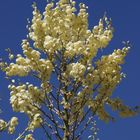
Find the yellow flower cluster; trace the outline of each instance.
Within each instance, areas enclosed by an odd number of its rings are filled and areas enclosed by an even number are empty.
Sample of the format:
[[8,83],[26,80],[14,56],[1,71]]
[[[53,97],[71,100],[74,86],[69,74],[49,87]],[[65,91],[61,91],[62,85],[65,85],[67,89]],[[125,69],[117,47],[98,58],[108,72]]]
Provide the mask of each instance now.
[[9,124],[8,131],[10,134],[13,134],[17,125],[18,125],[18,118],[16,117],[12,117]]
[[15,131],[15,129],[18,124],[18,118],[16,117],[12,117],[9,122],[5,122],[4,120],[0,119],[0,131],[4,131],[4,130],[8,129],[8,132],[9,134],[13,134]]
[[5,120],[0,119],[0,131],[4,130],[6,128],[7,122],[3,121]]
[[[15,57],[11,56],[10,60],[15,58],[15,63],[0,63],[0,65],[8,77],[15,76],[33,76],[38,79],[39,87],[29,84],[19,84],[18,86],[13,82],[9,85],[10,93],[10,100],[13,110],[27,114],[29,118],[29,130],[33,131],[36,128],[43,124],[45,113],[41,110],[44,106],[42,108],[42,101],[51,114],[46,115],[55,126],[54,129],[57,124],[53,118],[57,114],[63,121],[65,126],[69,125],[73,126],[75,120],[78,124],[85,114],[85,106],[92,108],[93,112],[98,115],[100,119],[107,121],[112,119],[105,110],[104,105],[106,103],[117,110],[119,110],[120,116],[129,116],[133,114],[127,106],[119,105],[119,102],[109,100],[115,87],[119,84],[124,75],[121,71],[121,64],[123,64],[125,56],[130,48],[126,47],[116,50],[111,54],[103,56],[97,61],[94,59],[97,55],[98,50],[107,47],[113,36],[113,31],[110,20],[105,15],[103,19],[100,19],[98,25],[93,27],[90,31],[88,27],[88,18],[87,7],[83,4],[79,4],[79,11],[76,11],[75,1],[71,0],[60,0],[55,4],[52,2],[48,3],[43,14],[42,15],[35,5],[33,5],[33,18],[30,26],[28,26],[29,32],[27,39],[23,40],[21,45],[23,52],[23,57],[20,53]],[[12,118],[9,127],[9,133],[13,134],[15,127],[18,123],[16,118]],[[0,130],[6,126],[6,122],[0,119]],[[25,137],[25,140],[33,140],[31,133]],[[56,83],[50,83],[56,79]],[[29,42],[33,41],[33,45]]]
[[67,66],[67,71],[69,74],[71,76],[76,79],[78,78],[82,78],[83,75],[86,69],[86,67],[80,63],[76,62],[78,63],[71,63],[71,64]]
[[32,135],[33,134],[29,134],[25,136],[24,140],[35,140]]
[[136,115],[136,112],[129,108],[128,106],[124,105],[122,100],[118,98],[114,99],[108,99],[107,101],[109,106],[111,106],[112,110],[115,110],[113,111],[118,110],[119,112],[120,117],[126,117]]
[[40,48],[40,50],[43,46],[43,44],[45,36],[45,32],[46,28],[44,27],[46,27],[42,20],[42,16],[39,11],[38,11],[36,6],[34,4],[33,8],[34,7],[33,15],[32,24],[30,28],[29,27],[30,34],[29,32],[29,37],[34,41],[34,45],[36,48]]
[[[10,95],[11,95],[10,100],[10,102],[14,111],[17,111],[22,113],[26,113],[30,119],[31,121],[29,128],[32,130],[34,130],[34,128],[39,127],[39,126],[42,121],[40,114],[40,112],[39,107],[44,99],[45,95],[45,94],[42,90],[35,86],[34,86],[31,84],[25,85],[27,84],[22,84],[24,85],[17,86],[17,87],[13,85],[9,85],[9,89],[11,90]],[[10,133],[12,133],[13,132],[14,124],[17,124],[15,118],[13,118],[10,123],[11,124],[9,128]]]
[[[96,63],[96,68],[97,69],[93,70],[93,75],[89,73],[87,76],[86,81],[87,86],[88,86],[100,83],[100,87],[98,89],[98,94],[96,97],[97,102],[90,100],[88,101],[88,105],[90,106],[95,110],[100,99],[103,97],[104,99],[100,105],[98,110],[97,113],[100,119],[107,121],[109,121],[109,119],[112,119],[109,115],[105,110],[103,104],[106,103],[110,96],[112,95],[113,91],[117,84],[119,84],[124,75],[125,74],[121,73],[121,68],[120,64],[123,64],[124,60],[124,58],[128,52],[128,50],[131,48],[127,47],[125,47],[121,50],[119,49],[114,51],[112,54],[106,56],[102,56],[101,60],[98,60]],[[124,111],[120,111],[120,115],[123,116],[121,114],[125,113],[126,116],[131,116],[135,114],[135,112],[129,109],[127,108],[129,107],[123,107]],[[90,90],[92,94],[92,92],[94,91]],[[113,103],[112,106],[110,107],[113,107]],[[119,110],[119,108],[116,109]]]
[[17,86],[17,87],[13,85],[10,85],[9,88],[11,92],[10,93],[11,97],[10,98],[10,102],[14,111],[17,111],[25,113],[31,118],[33,115],[39,112],[37,107],[35,106],[37,106],[41,103],[41,99],[42,101],[44,97],[45,96],[42,91],[43,90],[41,90],[35,86],[31,85],[32,84],[27,85],[23,84],[24,85]]
[[26,76],[30,70],[28,66],[24,66],[12,63],[11,62],[8,68],[7,66],[6,73],[8,76],[15,76],[17,75],[20,76]]
[[35,128],[40,127],[40,126],[43,121],[40,114],[38,113],[34,115],[32,120],[30,124],[29,125],[29,130],[34,131]]
[[[87,68],[89,71],[86,77],[83,81],[83,82],[87,89],[87,85],[89,90],[90,88],[92,94],[92,89],[93,85],[96,85],[101,82],[102,88],[99,89],[105,91],[106,91],[105,88],[107,88],[109,90],[113,88],[119,83],[124,75],[125,74],[121,73],[121,68],[120,63],[121,65],[124,61],[124,57],[125,57],[127,53],[130,48],[128,47],[129,48],[124,47],[122,50],[118,49],[119,50],[113,50],[115,51],[111,54],[106,56],[102,56],[101,60],[98,60],[96,63],[95,69],[93,66],[88,66]],[[112,92],[111,93],[108,91],[106,94],[108,93],[108,95],[111,94]],[[108,86],[109,84],[109,88]]]
[[106,93],[109,97],[110,96],[112,95],[112,91],[121,80],[124,75],[121,72],[121,68],[120,64],[123,64],[124,58],[125,57],[127,53],[130,48],[128,48],[124,47],[122,50],[118,49],[119,50],[114,50],[114,51],[111,55],[105,56],[103,56],[101,60],[100,60],[96,63],[97,69],[100,79],[102,82],[102,87],[101,87],[99,92],[103,92],[106,91]]
[[60,49],[61,43],[60,45],[60,40],[51,36],[50,37],[49,35],[45,37],[44,46],[44,50],[50,54],[54,54],[54,52],[58,49]]
[[30,27],[29,28],[29,36],[34,42],[34,47],[43,50],[49,54],[54,54],[55,52],[64,48],[66,49],[65,54],[66,57],[72,57],[75,55],[84,54],[87,59],[91,59],[96,55],[98,48],[101,48],[106,47],[112,38],[112,29],[110,25],[110,24],[105,25],[105,23],[109,22],[107,18],[103,19],[100,20],[98,26],[93,27],[93,30],[89,30],[88,27],[88,14],[86,11],[87,7],[83,4],[79,5],[80,9],[78,13],[79,14],[76,14],[75,1],[70,1],[72,2],[65,1],[65,2],[60,0],[55,7],[53,2],[50,3],[46,5],[45,11],[42,16],[38,9],[37,9],[36,5],[32,6],[34,7],[32,23]]
[[[10,64],[6,69],[6,74],[9,76],[16,76],[16,75],[20,76],[24,76],[28,75],[29,72],[34,71],[32,72],[37,72],[39,73],[39,77],[45,79],[49,79],[50,76],[53,68],[52,63],[49,61],[51,60],[40,58],[40,52],[36,50],[35,50],[29,46],[29,42],[27,40],[23,40],[22,46],[23,52],[25,56],[26,57],[23,57],[19,54],[18,54],[16,59],[16,63],[10,63]],[[45,73],[45,75],[41,75],[44,73]]]

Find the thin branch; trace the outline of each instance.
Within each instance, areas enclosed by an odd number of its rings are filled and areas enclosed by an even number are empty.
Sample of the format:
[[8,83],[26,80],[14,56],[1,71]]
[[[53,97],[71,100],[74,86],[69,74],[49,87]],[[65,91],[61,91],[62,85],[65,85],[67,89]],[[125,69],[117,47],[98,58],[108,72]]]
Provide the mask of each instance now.
[[20,134],[19,134],[18,138],[15,139],[18,140],[19,140],[24,137],[23,135],[27,132],[29,128],[28,127]]
[[47,131],[43,124],[41,122],[41,126],[49,140],[53,140]]
[[105,92],[101,97],[92,115],[84,126],[83,128],[77,136],[76,135],[76,140],[78,140],[78,139],[83,133],[87,128],[92,120],[92,119],[96,114],[96,113],[102,102],[105,96]]

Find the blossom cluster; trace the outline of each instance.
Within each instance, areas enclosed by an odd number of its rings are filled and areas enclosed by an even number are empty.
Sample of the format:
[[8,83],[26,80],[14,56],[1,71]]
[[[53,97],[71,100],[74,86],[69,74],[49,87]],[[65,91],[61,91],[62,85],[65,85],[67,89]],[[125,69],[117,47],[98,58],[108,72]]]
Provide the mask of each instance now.
[[70,4],[66,1],[64,2],[60,0],[55,6],[53,2],[48,4],[45,9],[45,11],[42,16],[38,9],[37,8],[35,4],[34,6],[33,17],[31,26],[29,28],[29,37],[35,42],[34,44],[35,48],[37,48],[45,51],[50,55],[54,54],[57,50],[61,50],[63,47],[66,49],[65,54],[66,57],[72,57],[75,55],[83,54],[88,59],[92,59],[92,57],[96,56],[96,55],[98,48],[102,48],[106,47],[112,38],[112,29],[110,24],[106,24],[108,20],[107,17],[103,20],[104,19],[100,19],[99,24],[100,25],[94,26],[93,30],[89,30],[88,27],[88,14],[86,11],[87,7],[83,4],[80,4],[80,9],[77,15],[76,13],[75,2],[74,0]]
[[49,61],[51,60],[40,58],[40,52],[36,50],[35,50],[29,46],[29,42],[27,40],[23,40],[22,45],[23,52],[25,56],[26,57],[23,57],[19,54],[18,54],[16,59],[16,63],[10,63],[10,65],[6,68],[6,72],[7,76],[27,76],[31,71],[34,72],[38,72],[38,76],[41,78],[42,78],[42,74],[46,73],[45,74],[44,76],[43,74],[43,79],[45,80],[49,79],[53,68],[52,63]]
[[11,134],[13,134],[15,131],[16,127],[18,124],[18,118],[16,117],[12,117],[9,122],[7,122],[2,119],[0,119],[0,131],[4,131],[4,130],[8,129],[8,133]]
[[86,69],[86,67],[80,63],[71,63],[71,64],[67,66],[67,71],[69,74],[71,76],[75,78],[79,78],[79,77],[83,76]]
[[[76,3],[72,0],[59,0],[56,4],[52,2],[48,3],[43,14],[38,10],[35,4],[33,6],[33,17],[31,23],[27,26],[29,31],[27,38],[23,40],[21,45],[22,47],[23,54],[19,54],[15,57],[10,53],[10,60],[16,58],[14,62],[6,63],[0,63],[0,65],[8,78],[15,78],[14,76],[24,77],[26,76],[34,78],[37,78],[38,82],[37,81],[38,86],[28,83],[24,84],[19,82],[18,84],[13,82],[9,85],[10,95],[10,102],[14,111],[24,113],[29,117],[28,130],[33,131],[38,127],[44,127],[45,124],[51,130],[56,127],[56,130],[52,132],[56,134],[57,139],[59,139],[59,132],[57,129],[59,123],[60,123],[60,127],[64,133],[65,140],[67,136],[79,139],[73,135],[75,134],[74,129],[76,129],[84,119],[88,113],[85,113],[85,107],[91,109],[93,114],[98,116],[101,120],[107,121],[114,120],[105,109],[105,104],[109,105],[114,110],[118,110],[120,115],[124,117],[133,115],[136,113],[121,102],[111,98],[112,95],[115,88],[121,81],[123,77],[125,77],[121,70],[121,66],[124,62],[125,57],[130,49],[128,46],[121,49],[114,50],[112,54],[104,55],[97,60],[97,56],[98,50],[106,48],[113,37],[113,30],[111,22],[106,16],[100,19],[98,24],[91,29],[88,26],[88,20],[87,5],[80,3],[79,6],[79,11],[76,10]],[[9,133],[13,133],[17,124],[17,118],[12,118],[8,126]],[[0,119],[0,130],[7,127],[7,123]],[[28,134],[25,138],[25,140],[34,140],[31,134]],[[54,119],[57,115],[60,121],[58,122]],[[83,127],[86,128],[87,124]],[[53,123],[54,127],[51,126]]]
[[24,140],[35,140],[32,135],[33,134],[29,134],[25,136]]
[[13,85],[9,85],[9,88],[11,92],[10,93],[11,97],[10,98],[10,102],[14,111],[17,111],[21,112],[26,113],[30,118],[39,112],[37,107],[38,107],[41,102],[43,99],[45,95],[45,93],[43,94],[42,90],[37,87],[32,85],[33,84],[29,84],[29,85],[24,84],[22,85],[17,86]]
[[6,127],[7,126],[7,122],[3,121],[5,120],[0,119],[0,131],[4,130]]
[[17,125],[18,125],[18,118],[16,117],[12,117],[9,124],[8,131],[10,134],[13,134]]

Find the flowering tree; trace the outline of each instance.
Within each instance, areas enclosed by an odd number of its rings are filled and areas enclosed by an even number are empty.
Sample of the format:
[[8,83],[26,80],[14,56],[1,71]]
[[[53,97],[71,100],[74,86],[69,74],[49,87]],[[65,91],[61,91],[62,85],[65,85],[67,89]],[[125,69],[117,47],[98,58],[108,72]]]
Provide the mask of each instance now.
[[[28,116],[29,120],[27,127],[24,132],[20,133],[16,140],[22,139],[27,140],[33,140],[32,133],[34,129],[39,127],[43,129],[46,135],[46,138],[50,140],[56,139],[61,140],[78,140],[93,122],[95,114],[102,120],[106,122],[113,121],[114,119],[105,109],[106,105],[111,107],[113,111],[117,111],[121,117],[128,117],[137,114],[137,109],[128,107],[118,98],[112,98],[112,94],[115,88],[120,82],[125,75],[121,71],[121,66],[124,62],[124,59],[127,54],[130,47],[129,43],[126,43],[123,49],[114,50],[113,54],[106,55],[102,55],[102,57],[97,59],[97,53],[100,49],[104,49],[108,45],[112,38],[113,34],[113,30],[111,22],[106,16],[99,20],[99,24],[90,30],[88,27],[88,15],[85,4],[79,3],[79,11],[76,10],[75,5],[75,1],[70,0],[59,0],[58,4],[52,2],[48,3],[43,14],[40,13],[35,4],[33,4],[33,18],[31,24],[30,21],[27,27],[29,31],[27,38],[23,40],[21,46],[22,46],[23,54],[18,54],[15,56],[11,53],[10,49],[6,49],[9,53],[10,62],[1,61],[1,70],[6,73],[6,77],[11,81],[8,87],[10,91],[10,103],[14,111],[24,113]],[[0,131],[4,131],[8,130],[9,134],[13,134],[18,123],[18,118],[12,116],[11,121],[7,122],[1,119],[0,122]],[[16,79],[19,77],[24,77],[33,78],[39,84],[36,86],[29,82],[24,83]]]

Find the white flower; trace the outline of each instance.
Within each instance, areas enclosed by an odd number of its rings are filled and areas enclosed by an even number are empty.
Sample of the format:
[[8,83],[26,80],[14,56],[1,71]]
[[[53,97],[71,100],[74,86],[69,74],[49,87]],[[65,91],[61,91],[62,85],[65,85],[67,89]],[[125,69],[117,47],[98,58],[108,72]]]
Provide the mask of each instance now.
[[18,118],[16,117],[12,117],[10,121],[10,126],[14,126],[18,125]]

